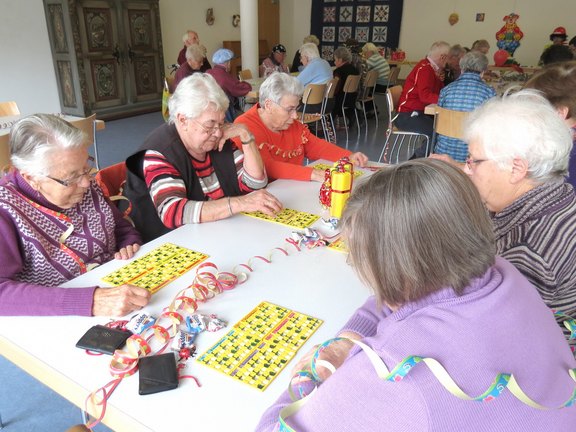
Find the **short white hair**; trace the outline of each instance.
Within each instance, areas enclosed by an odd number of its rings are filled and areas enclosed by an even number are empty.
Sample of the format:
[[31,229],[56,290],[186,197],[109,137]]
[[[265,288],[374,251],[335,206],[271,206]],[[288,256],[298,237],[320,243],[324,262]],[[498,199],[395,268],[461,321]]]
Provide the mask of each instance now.
[[202,113],[208,109],[225,112],[228,108],[230,101],[222,89],[211,75],[197,72],[183,79],[178,85],[174,93],[169,100],[170,123],[174,123],[178,113],[193,119],[199,117]]
[[186,60],[191,60],[191,59],[197,62],[203,62],[204,58],[205,58],[203,46],[193,44],[188,47],[187,47],[185,55],[186,56]]
[[195,31],[191,30],[187,30],[184,34],[182,38],[183,43],[185,43],[187,42],[189,38],[189,34],[192,33],[196,34],[197,39],[198,37],[198,33]]
[[433,59],[437,59],[442,55],[447,55],[449,52],[451,47],[447,42],[443,41],[438,41],[433,43],[428,52],[427,56]]
[[319,53],[318,48],[314,43],[305,43],[300,47],[299,51],[301,55],[306,57],[310,60],[314,59],[319,57]]
[[523,90],[512,95],[502,98],[492,98],[471,113],[467,120],[464,131],[464,140],[469,144],[473,141],[482,147],[486,158],[495,161],[500,168],[509,168],[516,157],[526,161],[528,165],[528,178],[540,183],[558,180],[567,175],[569,158],[573,144],[570,130],[549,102],[537,92],[529,90]]
[[303,86],[297,78],[288,74],[281,72],[277,72],[275,71],[263,82],[259,89],[259,104],[263,107],[266,100],[270,100],[278,104],[284,96],[289,95],[295,96],[301,98],[304,90]]

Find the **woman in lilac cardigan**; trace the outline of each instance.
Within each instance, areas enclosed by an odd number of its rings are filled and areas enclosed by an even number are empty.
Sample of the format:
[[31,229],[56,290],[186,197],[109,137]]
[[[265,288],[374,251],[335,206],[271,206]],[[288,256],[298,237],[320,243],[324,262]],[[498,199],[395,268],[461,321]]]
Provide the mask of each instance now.
[[92,315],[123,316],[146,305],[151,297],[147,290],[130,285],[111,288],[90,287],[67,289],[57,286],[113,258],[130,259],[138,249],[141,242],[138,232],[124,219],[118,209],[105,198],[101,190],[92,179],[93,171],[84,133],[55,115],[37,114],[21,119],[11,130],[10,148],[13,170],[0,180],[0,234],[2,241],[0,254],[0,315]]
[[[343,221],[352,264],[361,279],[374,290],[374,295],[354,314],[339,335],[363,341],[390,370],[410,356],[428,357],[438,361],[464,393],[474,398],[485,393],[499,373],[513,374],[522,389],[535,403],[556,408],[571,399],[575,385],[568,372],[576,363],[565,340],[552,315],[533,286],[508,262],[495,256],[493,227],[475,187],[462,171],[442,161],[429,159],[412,161],[380,171],[354,192],[348,204]],[[400,381],[380,379],[366,353],[347,339],[327,345],[318,358],[330,362],[337,370],[332,374],[318,363],[316,367],[323,381],[303,406],[292,415],[281,410],[291,403],[287,391],[266,412],[257,427],[258,431],[286,430],[305,431],[439,431],[572,431],[576,422],[576,407],[546,410],[535,409],[522,402],[507,389],[497,394],[502,385],[494,387],[496,397],[482,397],[483,401],[463,400],[450,393],[423,362],[417,363]],[[310,380],[299,383],[302,393],[310,393],[314,384]],[[297,370],[310,367],[310,353],[298,365]],[[285,419],[286,425],[280,427],[279,418]]]

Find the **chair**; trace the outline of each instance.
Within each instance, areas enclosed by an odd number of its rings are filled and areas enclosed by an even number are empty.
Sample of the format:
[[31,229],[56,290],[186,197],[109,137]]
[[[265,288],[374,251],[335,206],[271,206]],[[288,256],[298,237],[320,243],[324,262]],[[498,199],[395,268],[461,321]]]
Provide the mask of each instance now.
[[361,104],[365,122],[366,128],[366,135],[368,131],[367,115],[366,110],[366,103],[372,103],[373,107],[376,126],[378,126],[378,118],[376,105],[374,97],[374,94],[378,77],[378,71],[374,69],[367,72],[365,79],[364,84],[362,91],[357,100]]
[[326,84],[309,84],[305,87],[302,101],[303,107],[302,111],[297,113],[301,116],[301,122],[306,124],[315,123],[321,120],[321,114],[323,102],[327,86]]
[[8,170],[10,166],[10,155],[9,140],[11,134],[8,133],[0,135],[0,175],[5,174]]
[[397,84],[398,78],[401,70],[401,66],[398,65],[398,66],[391,68],[390,73],[388,79],[387,90],[392,86],[398,85]]
[[243,69],[245,70],[241,70],[238,74],[239,80],[243,81],[246,80],[252,79],[253,77],[252,73],[250,69]]
[[402,94],[403,86],[399,85],[396,85],[388,89],[390,91],[392,98],[394,108],[395,107],[399,106],[398,105],[401,94]]
[[9,102],[0,102],[0,117],[3,116],[15,116],[20,115],[20,111],[18,107],[16,102],[12,101],[7,101]]
[[342,105],[341,110],[342,108],[343,119],[346,132],[346,148],[348,148],[348,127],[346,119],[346,109],[352,109],[355,115],[358,131],[358,140],[359,138],[360,128],[358,115],[353,102],[350,107],[346,107],[346,101],[358,92],[360,81],[360,75],[349,75],[347,78],[342,90],[343,94]]
[[89,143],[94,145],[95,161],[97,170],[100,167],[99,162],[98,148],[97,145],[95,124],[96,118],[96,114],[92,114],[92,115],[86,118],[71,121],[70,123],[77,128],[83,131],[86,135]]
[[435,107],[434,132],[436,134],[440,134],[452,138],[463,139],[463,125],[465,120],[469,114],[469,112],[451,110],[437,106]]
[[322,105],[321,114],[321,120],[324,133],[324,139],[330,142],[336,143],[336,137],[333,117],[332,114],[334,108],[335,102],[335,93],[339,79],[340,78],[336,77],[328,81]]
[[132,207],[129,199],[121,194],[126,180],[127,170],[125,162],[121,162],[102,169],[97,172],[95,179],[98,184],[101,188],[105,196],[109,198],[111,202],[124,200],[128,202],[126,208],[123,212],[124,218],[126,219],[134,225],[129,215],[131,211]]
[[[429,145],[429,139],[427,135],[414,132],[400,131],[394,126],[394,122],[397,116],[394,113],[394,109],[397,103],[402,88],[401,86],[395,86],[387,91],[386,95],[388,107],[388,126],[386,132],[386,139],[379,157],[377,161],[385,160],[390,163],[398,163],[399,159],[400,151],[406,143],[407,149],[407,155],[411,155],[416,147],[425,143],[427,152]],[[395,92],[391,91],[396,87],[400,88],[400,93],[397,90]],[[396,155],[395,162],[392,162],[394,154]],[[389,155],[386,153],[392,148]],[[398,95],[395,100],[394,93]]]

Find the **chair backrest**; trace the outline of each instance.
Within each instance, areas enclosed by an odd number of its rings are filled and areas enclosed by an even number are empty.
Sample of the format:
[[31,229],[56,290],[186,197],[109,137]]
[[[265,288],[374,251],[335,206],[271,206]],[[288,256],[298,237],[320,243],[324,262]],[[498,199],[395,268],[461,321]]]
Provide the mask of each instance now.
[[391,68],[390,73],[388,79],[388,88],[397,84],[397,81],[401,70],[401,66],[399,64],[398,66]]
[[121,194],[124,183],[126,179],[126,174],[127,170],[125,162],[121,162],[105,168],[103,168],[97,172],[95,179],[102,189],[105,196],[112,197]]
[[241,70],[238,75],[239,75],[239,79],[242,80],[252,79],[253,77],[252,73],[250,69],[244,69],[246,70]]
[[395,108],[399,105],[398,104],[403,88],[401,85],[396,85],[394,86],[389,88],[388,91],[390,92],[393,104],[394,109]]
[[7,101],[9,102],[0,102],[0,116],[13,116],[20,115],[20,111],[18,107],[16,102],[12,101]]
[[364,82],[362,93],[360,100],[370,100],[373,96],[375,89],[378,77],[378,71],[374,69],[367,72]]
[[358,90],[359,85],[360,81],[360,75],[349,75],[347,78],[346,82],[344,84],[342,91],[345,93],[356,93]]
[[434,129],[436,133],[452,138],[463,139],[463,125],[466,118],[470,112],[456,111],[440,107],[435,107],[435,116]]
[[4,174],[10,166],[10,152],[9,143],[10,133],[0,135],[0,174]]
[[73,126],[81,130],[86,134],[86,138],[88,143],[93,144],[94,142],[96,114],[92,114],[92,115],[86,118],[82,118],[77,120],[69,121]]
[[305,106],[308,105],[321,104],[323,100],[326,90],[327,84],[309,84],[305,87],[302,102]]
[[326,89],[322,105],[321,115],[327,115],[331,113],[334,107],[334,103],[335,91],[340,77],[333,77],[326,85]]

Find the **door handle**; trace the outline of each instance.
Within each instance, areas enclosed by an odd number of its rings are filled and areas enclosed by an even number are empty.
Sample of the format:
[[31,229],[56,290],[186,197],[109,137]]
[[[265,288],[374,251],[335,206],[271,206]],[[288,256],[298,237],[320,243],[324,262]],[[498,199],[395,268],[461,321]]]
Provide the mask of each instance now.
[[119,47],[117,43],[112,54],[116,59],[118,65],[119,64],[120,64],[121,53]]

